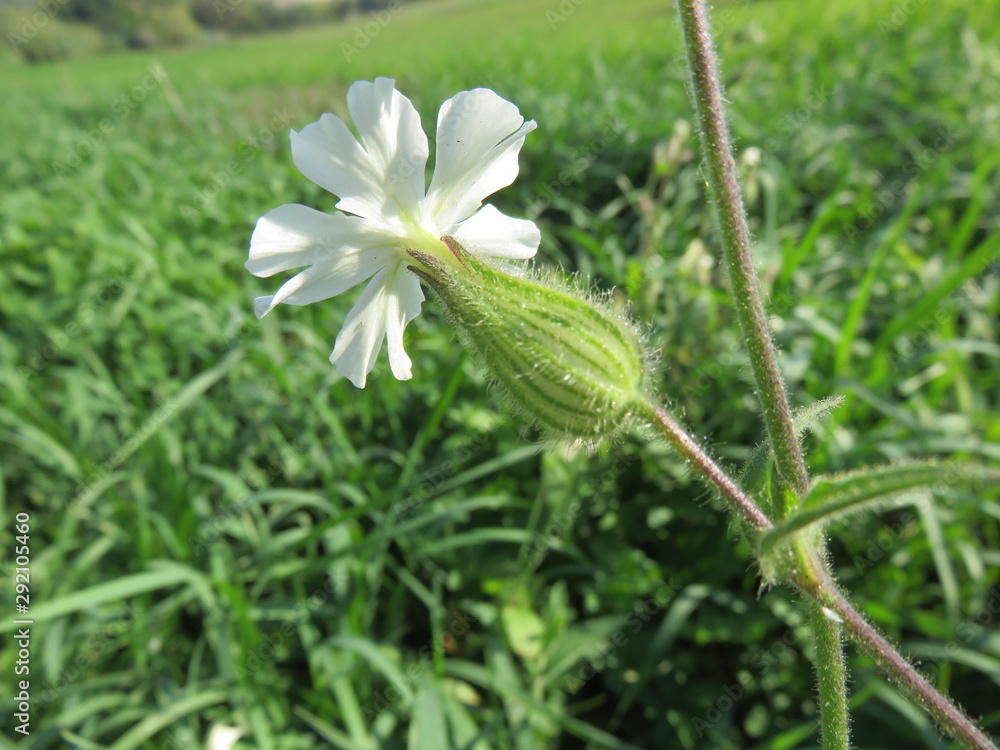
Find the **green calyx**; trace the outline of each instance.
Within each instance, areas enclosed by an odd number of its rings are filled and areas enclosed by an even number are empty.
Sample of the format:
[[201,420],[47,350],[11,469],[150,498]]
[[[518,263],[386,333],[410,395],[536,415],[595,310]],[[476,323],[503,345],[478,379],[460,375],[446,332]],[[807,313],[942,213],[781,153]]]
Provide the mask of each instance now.
[[461,337],[515,404],[548,431],[574,439],[597,440],[611,435],[628,425],[637,401],[643,400],[648,359],[637,334],[623,315],[614,314],[566,289],[559,289],[530,279],[511,276],[465,251],[455,239],[446,236],[443,240],[455,257],[444,260],[416,250],[408,251],[414,263],[410,266],[437,294]]

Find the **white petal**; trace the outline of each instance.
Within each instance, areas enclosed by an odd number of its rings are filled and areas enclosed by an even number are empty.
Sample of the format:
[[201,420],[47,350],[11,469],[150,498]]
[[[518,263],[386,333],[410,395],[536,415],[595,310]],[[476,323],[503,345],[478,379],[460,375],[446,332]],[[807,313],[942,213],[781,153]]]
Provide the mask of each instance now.
[[404,210],[412,211],[425,196],[425,173],[428,154],[428,142],[418,113],[408,98],[394,89],[394,80],[386,78],[377,78],[374,82],[360,81],[352,85],[347,94],[348,108],[367,152],[376,164],[387,188]]
[[537,251],[541,236],[538,227],[531,221],[509,217],[488,204],[472,216],[459,224],[452,234],[467,250],[481,255],[512,260],[523,260],[533,257]]
[[442,233],[447,234],[453,225],[469,216],[478,209],[486,197],[511,183],[518,174],[518,154],[526,134],[536,127],[534,120],[525,123],[516,106],[500,97],[493,91],[481,88],[460,93],[443,104],[439,112],[438,122],[435,171],[428,194],[426,205],[435,217]]
[[230,727],[223,725],[217,724],[212,727],[207,740],[207,750],[230,750],[243,735],[243,731],[235,727]]
[[336,296],[358,284],[384,269],[388,260],[392,260],[392,254],[384,251],[360,251],[346,255],[336,263],[313,266],[301,272],[284,283],[274,295],[258,297],[254,299],[254,310],[257,317],[261,319],[281,303],[302,306]]
[[390,365],[394,376],[399,380],[407,380],[412,377],[411,362],[403,347],[403,332],[407,324],[420,313],[421,305],[424,298],[418,278],[413,274],[402,269],[398,273],[394,290],[388,297],[389,304],[387,314],[387,345]]
[[272,210],[259,219],[252,235],[248,261],[244,265],[253,274],[260,277],[268,277],[276,273],[330,260],[341,246],[356,246],[362,233],[359,219],[341,214],[329,215],[299,204],[286,204]]
[[424,195],[424,174],[428,151],[427,139],[421,127],[419,115],[409,100],[395,89],[393,79],[379,78],[373,82],[359,81],[348,90],[348,108],[362,138],[360,144],[342,120],[331,114],[324,114],[319,121],[306,126],[301,132],[291,132],[293,161],[305,176],[341,199],[336,206],[342,210],[374,220],[399,217],[402,213],[415,214]]
[[394,246],[395,238],[386,235],[366,220],[338,213],[330,216],[304,206],[289,204],[273,210],[260,219],[251,240],[250,257],[245,266],[259,277],[307,265],[311,266],[285,282],[275,295],[255,298],[254,306],[256,315],[261,318],[280,303],[303,305],[335,296],[368,278],[398,258],[398,251]]
[[373,368],[388,328],[390,342],[390,363],[394,375],[400,379],[408,379],[410,375],[410,361],[402,347],[402,332],[408,322],[418,314],[423,296],[415,277],[400,265],[380,271],[367,286],[358,302],[350,312],[337,338],[331,358],[338,372],[360,388],[365,387],[367,375]]

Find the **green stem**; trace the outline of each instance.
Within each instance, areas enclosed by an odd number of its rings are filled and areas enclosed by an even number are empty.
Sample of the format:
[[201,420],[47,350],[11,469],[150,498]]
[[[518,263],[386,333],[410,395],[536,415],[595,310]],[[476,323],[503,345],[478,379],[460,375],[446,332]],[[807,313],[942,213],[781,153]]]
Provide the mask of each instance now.
[[998,750],[997,745],[954,703],[938,691],[890,644],[888,640],[853,607],[833,581],[827,577],[821,581],[818,590],[809,593],[822,604],[842,619],[844,628],[859,646],[896,685],[908,693],[914,701],[930,714],[942,729],[969,750]]
[[692,79],[694,105],[699,123],[703,148],[708,168],[708,184],[721,229],[728,271],[739,320],[746,341],[778,472],[801,498],[808,488],[808,476],[800,445],[796,437],[789,405],[761,297],[756,272],[750,252],[750,236],[723,106],[723,96],[705,6],[703,0],[677,0]]
[[850,737],[846,679],[847,677],[840,624],[826,614],[823,607],[817,603],[810,602],[811,622],[815,640],[817,681],[820,706],[822,746],[830,750],[850,750]]
[[[810,482],[796,433],[769,330],[750,249],[750,237],[724,112],[724,100],[704,0],[677,0],[691,75],[694,101],[708,172],[708,184],[721,229],[727,265],[738,317],[746,341],[779,476],[802,498]],[[829,616],[842,618],[844,628],[885,672],[937,721],[942,728],[971,750],[997,750],[997,746],[956,706],[940,693],[855,610],[835,585],[828,564],[819,561],[809,575],[816,577],[803,588],[818,602],[813,621],[816,643],[824,748],[848,747],[845,674],[840,628]],[[760,517],[771,524],[750,499],[723,474],[724,480],[707,472],[720,471],[699,447],[701,456],[685,453],[687,435],[660,409],[659,425],[670,441],[696,465],[706,479],[750,522],[761,529]]]
[[[970,750],[1000,750],[957,706],[939,692],[852,606],[833,581],[828,565],[822,562],[815,551],[802,549],[795,582],[801,590],[811,598],[812,625],[816,642],[817,674],[824,750],[844,750],[849,747],[849,721],[847,707],[846,671],[841,630],[846,631],[889,677],[931,715],[942,729]],[[755,503],[676,420],[670,413],[658,405],[643,402],[636,405],[636,414],[655,429],[693,466],[695,470],[730,506],[734,511],[759,532],[773,528],[773,524]]]
[[642,402],[636,405],[636,410],[650,426],[654,427],[683,457],[693,464],[697,472],[730,506],[733,510],[754,528],[761,531],[773,528],[773,524],[754,502],[673,417],[670,413],[657,404]]
[[[737,313],[746,343],[779,476],[800,499],[808,491],[809,479],[801,447],[796,435],[788,399],[777,361],[777,355],[769,330],[750,248],[750,236],[724,111],[722,90],[704,0],[677,0],[691,74],[694,104],[699,123],[703,149],[708,169],[708,184],[722,233],[724,251]],[[817,663],[823,743],[826,750],[839,750],[849,746],[843,645],[837,628],[826,621],[821,613],[812,619],[817,646]],[[785,503],[783,514],[794,510]]]

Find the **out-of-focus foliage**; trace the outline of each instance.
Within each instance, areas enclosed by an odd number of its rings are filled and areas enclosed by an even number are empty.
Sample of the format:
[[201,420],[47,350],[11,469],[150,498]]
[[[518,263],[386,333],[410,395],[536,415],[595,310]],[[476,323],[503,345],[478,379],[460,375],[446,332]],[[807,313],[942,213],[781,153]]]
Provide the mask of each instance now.
[[37,11],[28,12],[17,8],[0,8],[0,34],[5,42],[0,47],[0,67],[26,62],[31,63],[47,62],[91,55],[103,49],[105,42],[100,32],[93,27],[84,23],[68,22],[42,13],[36,17]]
[[[438,105],[459,90],[489,85],[540,124],[523,147],[521,178],[494,200],[505,213],[537,219],[544,232],[538,264],[559,264],[629,298],[663,358],[657,386],[727,466],[737,466],[763,437],[699,168],[677,28],[668,4],[653,0],[608,3],[427,1],[387,15],[350,16],[340,24],[200,48],[132,53],[4,70],[0,210],[0,547],[10,549],[13,512],[31,511],[34,734],[22,747],[198,748],[215,724],[241,728],[240,748],[470,749],[816,747],[814,689],[799,611],[789,591],[760,591],[748,551],[729,535],[726,517],[669,451],[637,434],[592,457],[545,447],[504,413],[460,349],[433,299],[406,334],[416,377],[400,384],[382,360],[363,392],[338,377],[326,361],[353,295],[253,319],[250,300],[281,283],[253,278],[242,267],[255,219],[280,203],[299,202],[331,212],[336,201],[293,168],[287,135],[330,111],[345,115],[345,88],[355,80],[393,74],[432,130]],[[841,393],[847,397],[806,445],[814,472],[835,472],[898,457],[948,456],[996,465],[999,458],[1000,211],[1000,25],[988,3],[960,0],[926,4],[772,1],[717,6],[716,25],[759,266],[796,407]],[[1000,732],[1000,509],[995,492],[942,497],[834,526],[831,554],[846,587],[889,635],[991,730]],[[946,748],[927,721],[852,652],[854,721],[858,747]],[[2,640],[0,674],[13,675],[14,642]]]
[[408,0],[307,0],[303,2],[282,2],[278,0],[36,0],[22,3],[16,0],[7,7],[0,7],[0,34],[7,39],[8,47],[0,51],[0,65],[21,62],[37,63],[90,56],[98,52],[126,48],[141,49],[220,42],[220,35],[254,34],[339,21],[353,14],[397,14]]

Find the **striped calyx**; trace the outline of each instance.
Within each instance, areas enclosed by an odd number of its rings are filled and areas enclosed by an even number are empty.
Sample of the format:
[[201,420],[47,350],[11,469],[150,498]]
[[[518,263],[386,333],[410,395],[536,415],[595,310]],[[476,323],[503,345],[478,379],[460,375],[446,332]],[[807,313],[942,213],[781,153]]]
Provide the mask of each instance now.
[[642,344],[625,317],[601,309],[575,293],[505,273],[464,250],[452,237],[443,237],[444,242],[452,252],[453,258],[434,257],[419,251],[410,251],[413,270],[435,291],[467,346],[473,351],[512,401],[543,427],[565,437],[588,440],[604,438],[627,425],[636,403],[643,399],[647,360]]

